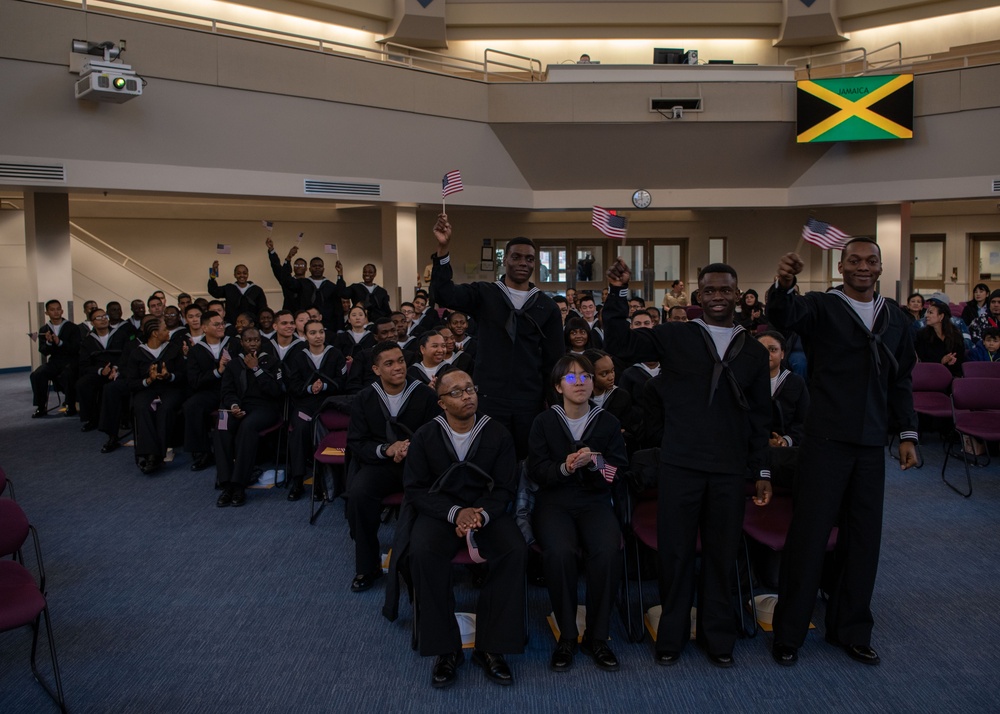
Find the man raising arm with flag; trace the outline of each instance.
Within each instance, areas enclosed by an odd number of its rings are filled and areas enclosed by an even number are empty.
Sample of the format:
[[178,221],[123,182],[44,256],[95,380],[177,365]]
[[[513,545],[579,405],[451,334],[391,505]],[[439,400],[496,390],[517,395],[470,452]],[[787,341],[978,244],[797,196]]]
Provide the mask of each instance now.
[[797,649],[803,644],[815,602],[828,538],[833,526],[839,524],[836,583],[826,610],[826,640],[845,649],[849,657],[866,664],[879,664],[879,656],[871,647],[873,619],[870,607],[879,557],[885,474],[884,446],[889,428],[899,429],[901,469],[916,465],[916,418],[912,404],[911,372],[915,359],[911,333],[899,309],[874,291],[882,269],[880,247],[868,238],[853,238],[844,246],[838,266],[844,280],[843,287],[826,293],[812,292],[799,297],[793,288],[804,263],[795,252],[782,257],[767,301],[771,322],[780,330],[792,330],[801,336],[809,356],[809,391],[813,402],[804,428],[807,437],[800,450],[800,476],[795,485],[794,512],[784,552],[774,624],[773,659],[786,667],[797,662]]

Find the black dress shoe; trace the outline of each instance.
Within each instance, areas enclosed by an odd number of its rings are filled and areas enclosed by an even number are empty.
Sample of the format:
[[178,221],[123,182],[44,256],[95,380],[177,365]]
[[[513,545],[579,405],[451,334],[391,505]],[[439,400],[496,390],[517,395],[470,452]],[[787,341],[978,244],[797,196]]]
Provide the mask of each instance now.
[[777,664],[784,666],[793,666],[797,661],[797,648],[792,646],[775,643],[772,647],[772,657]]
[[293,484],[289,489],[287,497],[287,501],[298,501],[302,497],[304,490],[302,484]]
[[597,666],[602,669],[608,671],[617,671],[619,668],[619,662],[613,652],[605,641],[592,641],[585,635],[580,645],[580,651],[592,658]]
[[121,446],[117,439],[113,438],[109,438],[106,443],[102,446],[100,451],[105,454],[110,453],[116,450]]
[[371,573],[356,575],[352,582],[351,587],[351,592],[362,592],[371,588],[377,580],[381,579],[384,576],[380,568],[379,570]]
[[735,663],[732,654],[715,654],[709,653],[708,656],[711,663],[720,668],[731,668]]
[[68,406],[64,413],[65,416],[69,417],[78,416],[78,410],[74,407]]
[[482,668],[487,678],[494,682],[505,686],[513,684],[513,675],[502,654],[487,653],[480,650],[473,650],[472,661],[477,665]]
[[93,431],[97,429],[97,423],[92,421],[87,421],[82,424],[81,428],[81,432],[89,432]]
[[192,454],[193,460],[189,470],[196,472],[203,470],[209,467],[213,464],[213,460],[211,454],[199,453]]
[[144,459],[141,459],[139,463],[140,470],[146,475],[150,475],[158,470],[162,463],[158,456],[149,456]]
[[432,686],[435,688],[445,688],[454,684],[457,678],[457,670],[464,662],[464,654],[460,651],[455,653],[450,653],[437,656],[432,671]]
[[856,661],[869,665],[880,665],[880,658],[876,651],[869,646],[865,645],[844,645],[845,650],[850,657]]
[[47,410],[43,408],[36,408],[36,409],[30,418],[44,418],[47,414]]
[[321,503],[322,502],[326,501],[326,493],[323,491],[315,491],[313,495],[314,501]]
[[560,672],[568,671],[572,666],[574,656],[577,650],[577,643],[571,639],[560,639],[550,661],[550,667],[553,671]]
[[246,502],[246,496],[244,486],[237,486],[232,489],[231,504],[234,507],[238,507],[243,506]]
[[662,666],[672,666],[678,663],[680,656],[680,654],[676,652],[657,652],[655,656],[656,663]]
[[227,488],[222,491],[217,500],[216,505],[221,508],[231,506],[233,503],[233,497],[231,492]]

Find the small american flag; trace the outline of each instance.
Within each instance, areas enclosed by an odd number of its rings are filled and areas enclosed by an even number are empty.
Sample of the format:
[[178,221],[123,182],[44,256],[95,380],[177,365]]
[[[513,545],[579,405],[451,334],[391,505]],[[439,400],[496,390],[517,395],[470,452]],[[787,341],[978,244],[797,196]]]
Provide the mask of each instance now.
[[452,194],[464,190],[464,188],[460,172],[459,170],[453,170],[446,173],[442,179],[442,199]]
[[844,247],[850,236],[834,226],[815,219],[809,218],[803,227],[802,236],[803,240],[824,249],[839,249]]
[[227,254],[225,255],[231,254],[231,245],[227,244],[217,244],[216,250],[217,254]]
[[591,459],[594,465],[608,483],[613,483],[617,471],[617,467],[608,464],[600,453],[591,453]]
[[297,242],[301,242],[304,236],[304,232],[300,232],[298,235]]
[[592,225],[596,227],[600,232],[609,237],[622,240],[626,238],[628,220],[613,210],[609,210],[598,206],[593,206],[593,212]]
[[262,224],[266,229],[271,230],[273,229],[273,222],[271,221],[262,220]]

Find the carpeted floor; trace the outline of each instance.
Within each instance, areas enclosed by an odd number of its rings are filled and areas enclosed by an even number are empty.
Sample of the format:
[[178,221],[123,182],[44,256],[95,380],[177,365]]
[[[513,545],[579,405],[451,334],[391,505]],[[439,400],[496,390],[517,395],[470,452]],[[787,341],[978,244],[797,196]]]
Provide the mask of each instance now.
[[[973,498],[964,500],[941,484],[939,442],[924,447],[926,466],[904,474],[889,463],[882,562],[874,605],[877,624],[873,643],[884,660],[879,668],[864,667],[823,642],[822,603],[797,667],[783,669],[771,662],[767,634],[738,642],[733,670],[716,670],[694,646],[686,650],[679,665],[665,670],[653,662],[651,643],[627,644],[620,622],[615,621],[612,645],[623,664],[619,673],[601,672],[583,655],[568,674],[554,674],[546,667],[553,643],[544,618],[549,609],[545,590],[529,590],[530,641],[525,655],[510,658],[517,681],[512,688],[498,688],[467,662],[455,687],[440,692],[429,687],[430,663],[409,648],[410,607],[404,601],[400,620],[391,624],[381,616],[382,587],[352,595],[353,554],[341,503],[329,505],[315,526],[308,525],[309,502],[287,503],[284,490],[254,491],[242,509],[216,509],[213,470],[192,474],[186,453],[158,475],[145,477],[133,466],[131,448],[100,455],[101,435],[79,433],[79,420],[60,417],[32,420],[27,374],[0,375],[0,464],[15,483],[17,499],[40,531],[49,579],[49,599],[67,699],[73,712],[568,711],[997,712],[1000,696],[1000,525],[1000,464],[975,470]],[[29,630],[0,634],[0,714],[55,711],[28,669]],[[467,610],[476,591],[460,584],[457,597]],[[647,596],[655,599],[655,585],[647,583]],[[949,468],[958,477],[961,463]]]

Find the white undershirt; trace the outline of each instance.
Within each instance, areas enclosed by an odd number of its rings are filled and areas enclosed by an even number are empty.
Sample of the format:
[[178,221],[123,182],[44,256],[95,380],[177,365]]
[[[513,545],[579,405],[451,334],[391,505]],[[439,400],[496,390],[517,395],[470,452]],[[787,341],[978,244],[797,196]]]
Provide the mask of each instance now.
[[709,325],[705,325],[714,343],[720,359],[724,358],[730,344],[734,335],[735,327],[724,327]]
[[424,372],[428,379],[433,379],[444,364],[444,362],[440,363],[435,367],[429,367],[425,366],[422,362],[419,362],[415,365]]
[[582,417],[575,419],[569,418],[568,415],[566,419],[571,435],[575,441],[580,441],[581,439],[586,425],[588,414],[584,414]]
[[94,338],[101,344],[102,348],[106,350],[108,346],[109,341],[112,335],[110,331],[106,335],[102,337],[96,333],[97,332],[92,333]]
[[58,325],[55,325],[50,321],[46,323],[50,329],[52,333],[59,337],[62,327],[66,324],[66,320],[62,320]]
[[871,330],[874,323],[875,301],[861,302],[846,296],[849,303],[854,310],[868,329]]
[[241,287],[237,284],[234,283],[234,284],[240,292],[242,296],[243,295],[244,295],[251,285],[249,282],[245,287]]
[[155,349],[151,348],[147,345],[142,345],[143,348],[156,359],[158,359],[166,347],[168,343],[164,342],[159,347]]
[[455,432],[449,425],[448,430],[452,443],[459,461],[465,461],[471,443],[471,439],[473,432],[471,429],[464,433]]
[[321,286],[326,280],[326,278],[317,279],[309,278],[309,279],[314,285],[318,290]]
[[363,282],[362,284],[371,295],[378,286],[374,282],[371,286],[365,285]]
[[206,341],[202,343],[212,354],[214,359],[218,360],[220,358],[222,350],[224,346],[222,342],[213,345]]
[[278,354],[279,360],[283,360],[288,352],[299,340],[294,340],[286,346],[282,346],[277,343],[277,341],[274,341],[274,345]]
[[607,398],[611,392],[610,391],[606,391],[600,395],[592,395],[591,399],[597,407],[602,407]]
[[312,353],[311,350],[306,350],[309,357],[313,363],[316,369],[319,369],[325,355],[328,350],[329,352],[330,347],[326,347],[321,353],[317,355]]
[[515,289],[508,287],[507,290],[512,304],[515,310],[519,310],[522,309],[529,296],[530,291],[524,291]]
[[640,368],[647,372],[651,377],[659,376],[661,369],[658,363],[655,367],[650,367],[644,363],[639,362],[634,365]]
[[403,398],[405,393],[405,389],[396,395],[388,395],[387,393],[388,409],[390,414],[393,418],[397,417],[403,404]]
[[369,334],[367,330],[360,332],[355,332],[352,330],[348,332],[357,345],[359,343],[364,339],[367,334]]
[[780,375],[780,371],[778,376],[772,377],[770,379],[770,388],[771,396],[773,397],[775,393],[778,381]]

